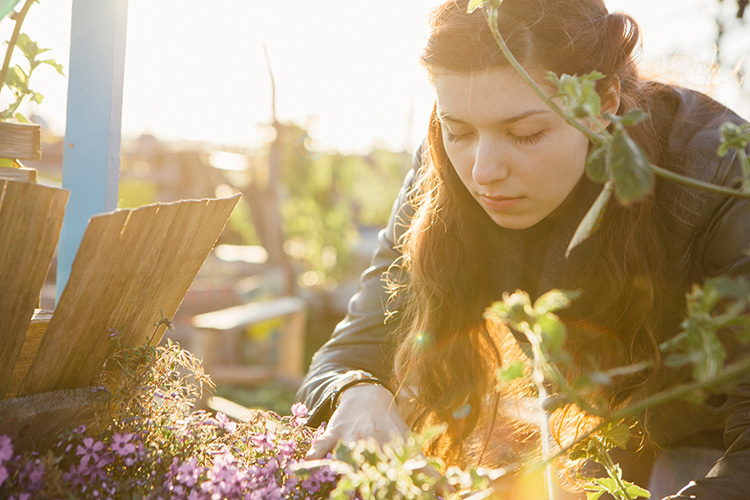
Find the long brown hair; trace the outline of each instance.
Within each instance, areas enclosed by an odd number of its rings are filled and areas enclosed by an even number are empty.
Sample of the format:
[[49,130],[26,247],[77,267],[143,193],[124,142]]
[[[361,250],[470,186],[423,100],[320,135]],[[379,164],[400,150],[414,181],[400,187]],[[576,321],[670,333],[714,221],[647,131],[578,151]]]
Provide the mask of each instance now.
[[[396,275],[404,277],[394,291],[404,317],[395,358],[397,383],[412,389],[416,397],[415,427],[443,421],[449,426],[439,451],[452,462],[460,459],[460,443],[477,427],[487,396],[493,389],[495,369],[503,362],[497,336],[485,323],[481,313],[494,300],[489,268],[503,265],[501,258],[491,255],[482,237],[490,220],[461,183],[444,150],[440,125],[434,111],[428,134],[429,147],[411,199],[416,212],[400,243],[404,258]],[[602,295],[598,309],[573,315],[579,325],[595,324],[567,345],[579,362],[584,362],[584,348],[604,330],[615,333],[598,347],[598,361],[611,366],[658,355],[654,314],[665,256],[659,224],[655,217],[653,197],[629,207],[610,207],[593,244],[594,261],[581,270],[581,283],[596,283],[594,293]],[[498,26],[512,52],[525,67],[579,75],[598,70],[607,76],[597,84],[600,94],[618,81],[620,86],[619,115],[634,107],[647,107],[648,97],[656,86],[639,79],[633,53],[639,42],[639,26],[627,15],[607,12],[602,0],[504,0],[500,6]],[[467,0],[451,0],[436,9],[422,59],[429,73],[439,69],[460,73],[470,73],[507,65],[480,10],[467,14]],[[650,120],[633,127],[630,133],[655,163],[661,147]],[[629,379],[612,390],[620,395],[643,381]]]

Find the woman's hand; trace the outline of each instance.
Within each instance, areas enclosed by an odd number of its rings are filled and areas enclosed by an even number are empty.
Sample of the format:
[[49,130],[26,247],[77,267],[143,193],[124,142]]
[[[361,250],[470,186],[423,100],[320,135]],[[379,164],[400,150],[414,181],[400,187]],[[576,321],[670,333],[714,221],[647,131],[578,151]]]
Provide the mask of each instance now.
[[307,460],[320,459],[332,451],[339,441],[346,443],[369,438],[375,439],[381,445],[396,437],[405,438],[409,429],[397,408],[393,395],[382,386],[370,384],[357,384],[346,389],[340,394],[338,407],[333,414],[324,432],[312,445],[306,456]]
[[[357,384],[343,391],[339,398],[339,405],[333,414],[325,431],[312,445],[305,458],[309,460],[320,459],[330,453],[339,441],[348,443],[362,439],[372,438],[382,445],[397,437],[405,439],[409,429],[397,408],[393,395],[382,386],[370,384]],[[436,470],[427,466],[419,470],[426,474],[440,478],[434,489],[441,495],[453,494],[456,490],[441,477]]]

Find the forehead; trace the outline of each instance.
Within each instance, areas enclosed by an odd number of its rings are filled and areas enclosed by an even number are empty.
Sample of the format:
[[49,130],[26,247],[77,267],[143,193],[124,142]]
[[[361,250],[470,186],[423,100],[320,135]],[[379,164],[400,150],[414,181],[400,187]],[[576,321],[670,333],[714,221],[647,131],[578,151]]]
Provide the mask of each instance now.
[[[512,68],[501,67],[479,72],[459,73],[440,70],[435,73],[433,80],[437,98],[439,116],[474,123],[503,121],[535,110],[548,111],[546,104]],[[552,90],[545,88],[550,94]]]

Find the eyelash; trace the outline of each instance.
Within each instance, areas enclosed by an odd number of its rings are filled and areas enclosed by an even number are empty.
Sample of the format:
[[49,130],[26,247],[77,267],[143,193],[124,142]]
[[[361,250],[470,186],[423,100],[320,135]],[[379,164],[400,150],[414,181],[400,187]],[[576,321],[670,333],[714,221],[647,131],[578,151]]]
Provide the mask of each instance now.
[[540,132],[525,136],[512,136],[514,141],[520,144],[529,145],[534,144],[540,141],[544,136],[544,132],[540,131]]
[[[540,141],[544,136],[544,131],[539,132],[525,136],[517,136],[510,134],[513,141],[519,144],[528,145],[534,144]],[[471,134],[466,134],[458,135],[454,134],[449,130],[445,128],[446,137],[449,142],[457,142],[461,140],[466,136]]]

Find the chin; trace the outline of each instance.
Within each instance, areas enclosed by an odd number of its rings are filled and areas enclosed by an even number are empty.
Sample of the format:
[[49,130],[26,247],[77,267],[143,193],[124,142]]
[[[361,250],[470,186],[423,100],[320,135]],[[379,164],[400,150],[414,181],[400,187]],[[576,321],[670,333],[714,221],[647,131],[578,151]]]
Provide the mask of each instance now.
[[493,221],[499,226],[506,229],[519,230],[527,229],[539,223],[544,218],[526,217],[499,216],[496,214],[491,214],[490,216]]

